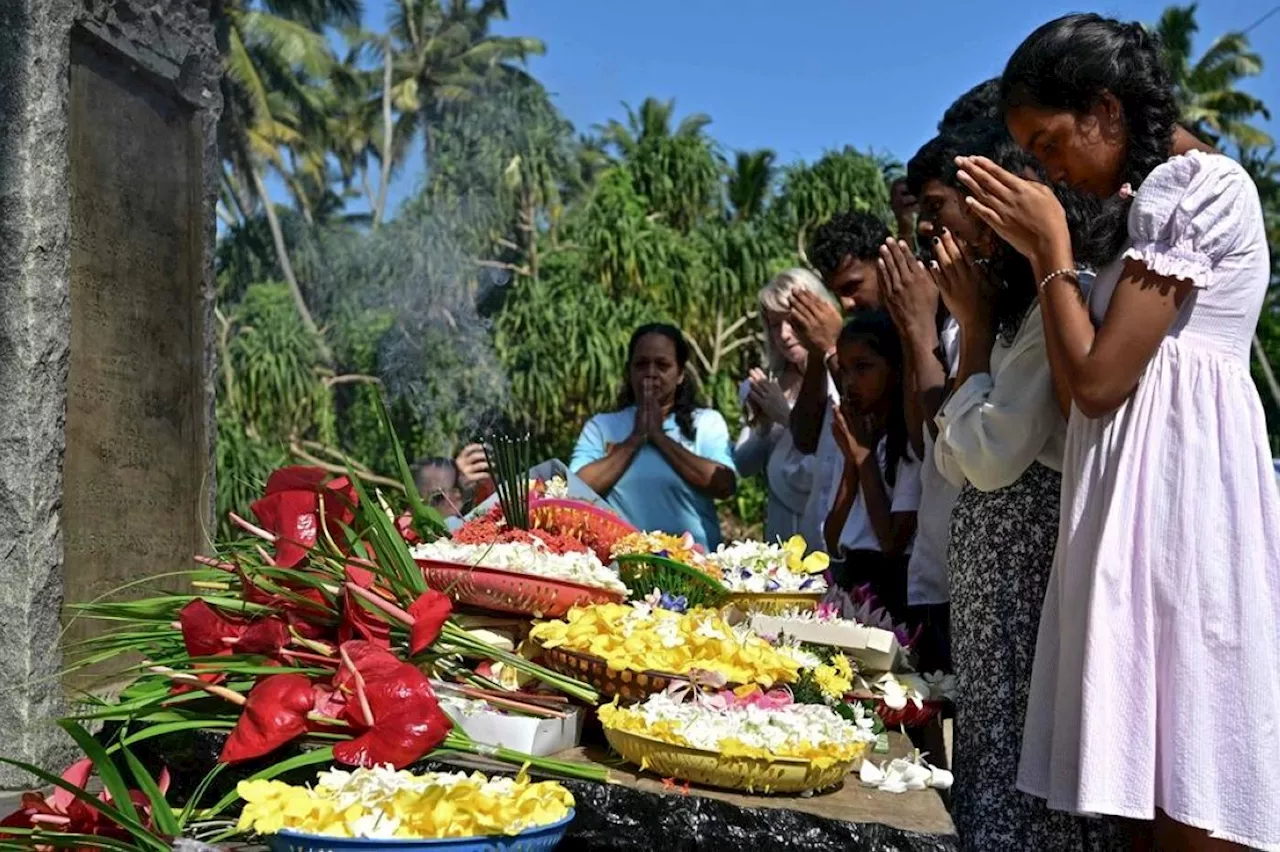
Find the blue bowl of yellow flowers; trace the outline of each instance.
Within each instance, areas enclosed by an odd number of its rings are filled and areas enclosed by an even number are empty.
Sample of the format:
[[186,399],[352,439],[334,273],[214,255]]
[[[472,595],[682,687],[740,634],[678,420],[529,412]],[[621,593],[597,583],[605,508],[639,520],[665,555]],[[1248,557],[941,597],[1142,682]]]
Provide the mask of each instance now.
[[274,852],[373,852],[377,850],[393,850],[397,852],[549,852],[557,847],[563,839],[575,815],[571,809],[567,816],[554,823],[528,829],[515,835],[505,835],[428,839],[395,839],[349,838],[304,834],[284,829],[268,838],[268,846]]
[[556,781],[532,781],[522,772],[515,777],[487,777],[480,773],[429,772],[418,774],[383,766],[350,770],[334,767],[319,773],[314,784],[299,788],[273,779],[240,782],[236,790],[245,803],[238,823],[240,830],[251,830],[266,839],[272,852],[344,852],[386,850],[401,852],[428,852],[433,849],[460,852],[544,852],[560,844],[574,815],[572,794]]

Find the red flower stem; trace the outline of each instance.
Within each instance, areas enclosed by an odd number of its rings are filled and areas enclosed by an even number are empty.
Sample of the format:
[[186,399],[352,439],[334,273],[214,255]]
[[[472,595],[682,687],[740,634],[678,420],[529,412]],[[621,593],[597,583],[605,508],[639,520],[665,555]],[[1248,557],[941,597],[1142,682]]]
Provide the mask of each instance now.
[[[481,697],[493,697],[513,699],[517,697],[521,700],[530,703],[560,705],[569,704],[569,699],[563,696],[536,695],[518,692],[483,689],[475,687],[464,687]],[[444,684],[444,688],[451,689],[461,688],[453,684]]]
[[232,572],[236,571],[236,566],[231,563],[199,555],[193,557],[196,563]]
[[379,566],[374,562],[352,555],[348,555],[345,560],[357,566],[377,571]]
[[149,670],[175,681],[196,687],[239,706],[243,706],[247,700],[245,696],[227,688],[206,683],[195,676],[187,673],[176,671],[165,666],[155,665],[150,665]]
[[228,514],[232,523],[249,533],[270,543],[274,544],[277,540],[277,536],[262,528],[255,525],[233,512]]
[[367,698],[363,676],[355,666],[345,648],[340,646],[339,650],[343,663],[352,673],[355,685],[356,695],[360,703],[360,707],[366,726],[372,727],[374,723],[374,718]]
[[340,665],[338,660],[318,654],[311,653],[286,649],[282,649],[281,653],[286,656],[306,662],[310,662],[317,663],[329,666],[336,666]]
[[534,704],[527,703],[509,698],[498,697],[479,690],[452,684],[442,684],[441,689],[448,691],[453,691],[468,697],[480,699],[496,706],[519,711],[529,715],[560,719],[566,718],[566,713]]
[[265,550],[261,545],[256,545],[255,548],[260,557],[264,560],[265,564],[269,566],[274,567],[276,564],[274,560]]
[[229,584],[220,582],[198,581],[191,581],[190,585],[194,588],[217,591],[226,591],[230,590]]
[[392,618],[407,626],[413,626],[416,620],[411,614],[398,606],[384,599],[380,596],[351,582],[347,582],[344,587],[351,593],[359,597]]
[[[238,706],[244,706],[247,702],[246,696],[226,688],[205,683],[193,675],[175,671],[167,667],[158,665],[152,665],[148,668],[153,672],[178,682],[185,683],[228,701]],[[315,712],[309,712],[306,717],[311,721],[332,726],[347,726],[345,721],[331,718]]]

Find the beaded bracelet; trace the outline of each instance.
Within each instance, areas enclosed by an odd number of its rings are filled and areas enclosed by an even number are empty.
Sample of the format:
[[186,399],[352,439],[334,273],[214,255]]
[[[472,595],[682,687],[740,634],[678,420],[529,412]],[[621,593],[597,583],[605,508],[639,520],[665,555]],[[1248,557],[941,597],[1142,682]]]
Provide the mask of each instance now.
[[1055,278],[1066,275],[1076,276],[1078,272],[1073,268],[1063,268],[1054,271],[1046,275],[1039,283],[1038,288],[1038,292],[1042,292],[1049,282]]

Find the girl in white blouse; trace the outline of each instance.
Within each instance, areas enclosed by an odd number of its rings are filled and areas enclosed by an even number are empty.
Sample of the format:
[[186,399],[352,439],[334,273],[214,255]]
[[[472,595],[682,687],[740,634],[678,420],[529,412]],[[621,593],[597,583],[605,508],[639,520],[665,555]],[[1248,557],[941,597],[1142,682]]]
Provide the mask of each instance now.
[[960,356],[953,392],[934,419],[939,430],[933,453],[940,473],[961,490],[951,516],[950,561],[952,650],[958,688],[954,743],[953,815],[963,850],[1040,848],[1062,850],[1091,849],[1089,833],[1112,828],[1054,812],[1015,789],[1022,719],[1026,710],[1039,619],[1057,540],[1065,424],[1046,353],[1044,328],[1030,265],[966,209],[953,155],[979,151],[1019,173],[1030,164],[998,125],[986,124],[949,138],[951,168],[925,186],[924,196],[939,195],[932,246],[934,276],[948,309],[960,326]]
[[[740,387],[740,398],[745,410],[745,424],[738,438],[734,453],[735,464],[741,476],[754,476],[763,470],[766,474],[768,497],[765,525],[765,541],[787,540],[800,531],[800,521],[811,490],[816,457],[799,452],[793,442],[789,426],[790,414],[802,382],[809,355],[807,348],[796,334],[790,323],[791,297],[795,291],[811,292],[838,309],[838,303],[816,275],[802,267],[783,271],[759,292],[758,303],[765,334],[766,371],[754,368]],[[821,543],[814,541],[809,545],[818,549]]]

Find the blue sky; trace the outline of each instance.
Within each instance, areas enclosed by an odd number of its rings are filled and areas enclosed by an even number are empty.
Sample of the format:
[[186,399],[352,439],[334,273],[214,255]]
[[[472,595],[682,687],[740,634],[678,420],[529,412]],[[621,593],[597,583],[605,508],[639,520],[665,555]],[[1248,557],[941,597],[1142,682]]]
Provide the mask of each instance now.
[[[701,112],[711,116],[710,133],[729,150],[768,147],[778,152],[780,160],[811,159],[846,144],[907,159],[929,136],[945,107],[968,87],[996,74],[1019,41],[1036,26],[1060,14],[1086,9],[1129,19],[1155,22],[1166,4],[1157,0],[1111,0],[1096,6],[1058,2],[1009,3],[990,0],[917,0],[911,3],[844,0],[650,0],[641,4],[612,0],[509,0],[510,20],[498,26],[500,33],[536,36],[547,44],[547,55],[531,59],[530,68],[554,96],[557,105],[580,131],[623,115],[622,101],[636,105],[648,95],[675,99],[678,113]],[[1248,27],[1277,6],[1276,0],[1209,0],[1200,4],[1197,54],[1223,31]],[[1280,13],[1248,33],[1254,47],[1263,57],[1268,70],[1245,86],[1277,110],[1277,119],[1263,124],[1280,140]],[[421,176],[420,158],[398,173],[393,188],[393,205],[412,192]],[[383,30],[390,0],[365,0],[367,28]]]

